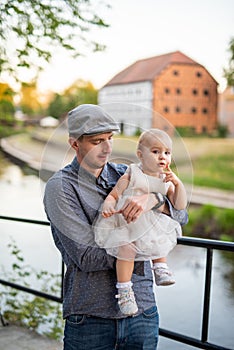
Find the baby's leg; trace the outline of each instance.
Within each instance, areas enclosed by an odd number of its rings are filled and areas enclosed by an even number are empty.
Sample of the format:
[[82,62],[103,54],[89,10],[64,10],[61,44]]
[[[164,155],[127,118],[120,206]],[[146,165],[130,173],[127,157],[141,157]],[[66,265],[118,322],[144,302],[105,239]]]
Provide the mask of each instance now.
[[124,283],[129,282],[131,281],[134,265],[134,261],[128,261],[117,259],[116,265],[117,275],[117,279],[118,283]]
[[175,280],[172,273],[169,269],[168,264],[167,266],[167,261],[166,257],[161,257],[163,258],[154,259],[153,262],[153,269],[155,277],[155,281],[156,285],[161,286],[165,286],[170,285],[175,283]]
[[[119,255],[118,253],[119,258],[117,260],[116,264],[117,278],[117,282],[116,286],[118,290],[117,298],[119,299],[118,303],[121,312],[125,315],[129,316],[135,314],[138,310],[138,308],[135,299],[134,293],[132,289],[132,284],[131,280],[134,267],[134,258],[135,254],[132,249],[130,245],[126,245],[119,248]],[[123,260],[128,258],[130,260]]]
[[119,283],[123,283],[130,282],[131,280],[134,267],[134,261],[135,253],[131,247],[131,245],[124,245],[126,246],[121,246],[118,253],[119,259],[117,259],[116,267],[117,273],[117,280]]
[[156,263],[167,263],[167,261],[166,257],[162,257],[162,258],[155,259],[153,260],[153,264]]

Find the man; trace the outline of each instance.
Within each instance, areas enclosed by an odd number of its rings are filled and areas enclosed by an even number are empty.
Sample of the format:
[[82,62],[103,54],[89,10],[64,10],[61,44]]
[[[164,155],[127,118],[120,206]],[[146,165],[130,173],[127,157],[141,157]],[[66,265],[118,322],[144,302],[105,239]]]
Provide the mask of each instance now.
[[[60,251],[67,268],[64,283],[63,316],[66,320],[64,334],[64,350],[91,350],[100,349],[104,350],[125,349],[133,350],[142,349],[155,350],[158,342],[158,329],[159,319],[153,291],[153,280],[150,262],[136,262],[133,276],[134,290],[139,309],[138,313],[133,317],[124,317],[119,310],[117,301],[114,297],[116,293],[116,282],[115,259],[94,243],[94,235],[92,226],[105,198],[120,177],[126,171],[126,165],[109,163],[108,159],[112,150],[112,134],[119,131],[118,125],[100,106],[86,104],[79,106],[68,113],[69,142],[76,154],[73,162],[55,174],[48,182],[46,186],[44,200],[45,208],[56,246]],[[138,197],[134,197],[123,206],[122,214],[127,222],[135,221],[144,210],[149,210],[154,206],[158,207],[164,205],[164,199],[160,203],[154,193]]]

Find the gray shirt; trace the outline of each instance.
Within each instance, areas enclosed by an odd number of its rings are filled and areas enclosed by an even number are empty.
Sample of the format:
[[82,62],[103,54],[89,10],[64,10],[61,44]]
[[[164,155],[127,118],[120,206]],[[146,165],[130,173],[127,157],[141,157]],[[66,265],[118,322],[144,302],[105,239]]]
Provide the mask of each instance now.
[[[66,266],[64,285],[63,318],[73,314],[83,314],[107,318],[122,318],[115,296],[117,292],[116,287],[116,279],[115,258],[107,254],[105,250],[98,247],[94,241],[93,225],[105,198],[120,177],[126,171],[126,165],[121,164],[107,163],[98,179],[80,166],[75,157],[71,164],[59,171],[49,179],[46,186],[44,200],[45,210],[50,223],[54,241],[61,254]],[[139,314],[156,304],[153,290],[153,280],[150,262],[136,262],[132,279]]]

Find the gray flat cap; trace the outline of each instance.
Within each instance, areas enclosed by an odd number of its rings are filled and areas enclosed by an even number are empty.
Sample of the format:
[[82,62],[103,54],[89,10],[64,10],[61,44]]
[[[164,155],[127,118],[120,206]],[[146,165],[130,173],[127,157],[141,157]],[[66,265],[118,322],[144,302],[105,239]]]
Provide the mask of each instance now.
[[99,134],[107,132],[113,132],[111,131],[119,132],[120,130],[117,122],[105,111],[101,107],[97,105],[89,104],[82,104],[72,110],[68,114],[68,126],[69,136],[73,137],[78,138],[83,135],[88,135]]

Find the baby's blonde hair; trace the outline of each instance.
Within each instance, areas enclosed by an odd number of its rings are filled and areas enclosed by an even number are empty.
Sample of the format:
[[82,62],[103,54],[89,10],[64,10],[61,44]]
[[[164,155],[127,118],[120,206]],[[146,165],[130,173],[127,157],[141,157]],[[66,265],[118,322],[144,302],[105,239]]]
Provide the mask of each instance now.
[[153,139],[161,143],[170,150],[172,150],[172,141],[169,135],[164,131],[156,128],[152,128],[142,133],[139,138],[138,143],[137,150],[141,149],[142,145],[145,146],[149,145],[149,142]]

